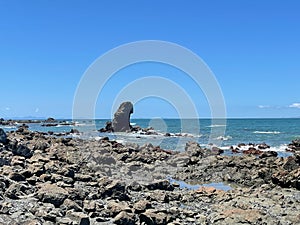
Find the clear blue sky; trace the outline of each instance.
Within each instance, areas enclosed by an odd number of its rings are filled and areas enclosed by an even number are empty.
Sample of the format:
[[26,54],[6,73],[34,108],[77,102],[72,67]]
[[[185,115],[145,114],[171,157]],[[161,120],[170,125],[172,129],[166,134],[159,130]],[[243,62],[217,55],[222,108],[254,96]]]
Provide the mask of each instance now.
[[[226,103],[228,117],[289,117],[300,116],[300,1],[267,1],[239,1],[215,1],[179,1],[175,0],[155,1],[69,1],[65,0],[41,1],[18,1],[0,0],[0,58],[1,94],[0,117],[45,117],[49,116],[71,118],[73,97],[81,77],[90,64],[108,50],[129,42],[143,40],[161,40],[173,42],[188,48],[200,56],[213,71],[222,89]],[[176,113],[170,104],[158,99],[145,99],[136,105],[135,117],[149,117],[154,116],[175,117]],[[116,75],[103,91],[99,98],[96,115],[103,118],[110,118],[111,102],[122,86],[117,84],[126,84],[129,80]],[[180,83],[191,95],[201,116],[209,117],[209,111],[204,97],[193,91],[193,84],[187,79],[185,80],[179,76],[173,80]],[[168,72],[176,77],[176,71],[172,68],[162,68],[158,65],[129,68],[122,73],[136,73],[133,78],[138,78],[138,74],[147,69],[156,74],[161,73],[168,77]]]

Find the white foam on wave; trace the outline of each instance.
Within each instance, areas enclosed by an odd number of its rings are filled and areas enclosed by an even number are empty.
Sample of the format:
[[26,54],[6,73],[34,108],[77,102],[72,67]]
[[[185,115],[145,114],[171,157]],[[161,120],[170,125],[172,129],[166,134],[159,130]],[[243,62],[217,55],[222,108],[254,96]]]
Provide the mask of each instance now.
[[207,126],[209,128],[220,127],[224,127],[227,125],[221,124],[215,124]]
[[220,140],[226,141],[232,139],[232,137],[230,136],[220,136],[215,139]]
[[[261,151],[269,151],[282,152],[286,152],[287,146],[286,144],[283,144],[279,146],[271,146],[270,148],[262,149],[258,148],[258,145],[248,145],[242,146],[232,145],[232,146],[235,150],[237,147],[240,151],[244,151],[249,149],[250,148],[254,148]],[[231,146],[223,146],[225,147],[221,147],[221,149],[226,150],[230,149]]]
[[1,126],[0,128],[7,129],[15,129],[17,127],[15,126]]
[[276,131],[255,131],[252,133],[259,134],[279,134],[282,132]]

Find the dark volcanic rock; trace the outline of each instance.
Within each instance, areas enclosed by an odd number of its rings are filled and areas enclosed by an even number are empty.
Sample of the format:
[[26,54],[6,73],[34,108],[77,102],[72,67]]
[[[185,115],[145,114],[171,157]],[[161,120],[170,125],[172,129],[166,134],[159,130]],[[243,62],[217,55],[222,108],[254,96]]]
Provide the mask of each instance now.
[[53,123],[57,121],[54,119],[55,118],[50,117],[48,118],[43,122],[49,123]]
[[0,143],[6,144],[8,142],[6,133],[5,133],[3,129],[0,128]]
[[112,122],[108,121],[107,120],[105,128],[102,128],[98,131],[101,132],[112,132],[113,130],[112,126]]
[[119,108],[115,114],[114,113],[114,118],[112,124],[112,128],[114,132],[124,132],[131,131],[130,120],[130,114],[133,113],[133,104],[130,102],[123,102],[119,107]]
[[30,158],[33,154],[31,150],[27,147],[23,145],[19,145],[18,147],[12,149],[12,153],[16,155],[23,156],[26,158]]
[[171,181],[165,180],[157,180],[159,181],[155,181],[151,183],[146,186],[149,190],[158,190],[156,189],[163,190],[167,190],[171,191],[175,189],[174,188],[170,182]]
[[278,155],[278,153],[274,151],[265,151],[267,152],[263,152],[259,157],[260,158],[275,157],[279,156]]

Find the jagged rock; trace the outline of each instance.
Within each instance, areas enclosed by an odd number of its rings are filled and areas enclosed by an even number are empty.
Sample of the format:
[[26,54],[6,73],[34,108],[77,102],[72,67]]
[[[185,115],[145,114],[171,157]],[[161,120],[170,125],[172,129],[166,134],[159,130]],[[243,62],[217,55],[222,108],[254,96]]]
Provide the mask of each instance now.
[[117,180],[116,180],[114,181],[113,181],[105,187],[104,191],[103,191],[102,195],[105,199],[107,197],[116,198],[120,200],[124,200],[128,199],[128,197],[126,193],[126,188],[125,184]]
[[133,113],[133,104],[130,102],[123,102],[119,107],[119,108],[115,114],[114,113],[114,118],[112,124],[112,128],[114,132],[124,132],[131,131],[130,118],[130,114]]

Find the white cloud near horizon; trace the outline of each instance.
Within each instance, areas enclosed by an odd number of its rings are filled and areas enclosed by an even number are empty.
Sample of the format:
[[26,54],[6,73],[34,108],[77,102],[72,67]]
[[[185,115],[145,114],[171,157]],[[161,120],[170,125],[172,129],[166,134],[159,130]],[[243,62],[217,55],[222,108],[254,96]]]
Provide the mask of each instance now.
[[267,105],[259,105],[258,108],[262,109],[267,108],[271,108],[271,106]]
[[300,109],[300,103],[294,103],[290,105],[289,104],[289,108],[296,108]]

